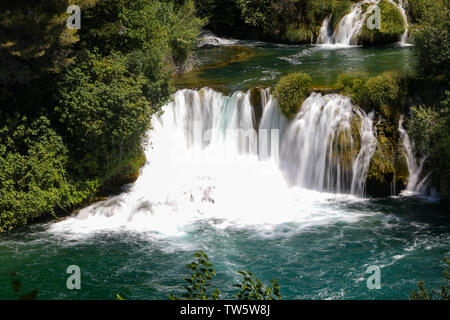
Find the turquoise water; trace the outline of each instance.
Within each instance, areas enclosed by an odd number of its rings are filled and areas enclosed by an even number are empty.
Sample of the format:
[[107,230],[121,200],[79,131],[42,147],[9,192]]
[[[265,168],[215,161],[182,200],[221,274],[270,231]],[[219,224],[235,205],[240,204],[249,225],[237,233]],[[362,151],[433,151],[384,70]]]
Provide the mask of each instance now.
[[[444,265],[441,259],[450,253],[449,233],[450,229],[443,205],[427,203],[420,199],[396,198],[350,202],[330,199],[321,206],[336,211],[351,213],[358,217],[353,221],[325,221],[321,224],[309,226],[298,222],[283,223],[268,229],[245,227],[229,227],[218,230],[210,220],[185,226],[183,235],[165,237],[152,232],[99,232],[86,235],[81,238],[49,232],[46,224],[30,226],[0,237],[0,263],[2,267],[0,281],[0,299],[12,298],[12,288],[5,269],[18,271],[25,290],[39,288],[39,299],[113,299],[116,293],[131,299],[166,299],[169,292],[182,290],[182,278],[188,274],[183,266],[191,261],[191,256],[196,249],[203,249],[209,254],[218,274],[216,285],[222,290],[222,297],[230,298],[235,290],[231,285],[239,281],[236,272],[241,269],[249,269],[267,284],[273,277],[280,281],[282,295],[287,299],[407,299],[410,291],[414,289],[418,280],[424,280],[428,286],[438,288],[442,281],[441,273]],[[82,278],[82,290],[68,290],[65,285],[67,277],[64,270],[71,264],[80,265]],[[381,269],[381,290],[367,290],[365,271],[369,265],[379,265]]]
[[[389,71],[407,72],[412,70],[416,62],[412,47],[400,47],[395,45],[383,47],[371,48],[354,47],[348,48],[329,48],[321,46],[306,45],[298,46],[287,46],[256,43],[249,46],[256,53],[252,57],[243,61],[229,64],[223,67],[205,70],[195,73],[195,77],[189,74],[182,78],[179,82],[195,87],[207,86],[211,84],[224,86],[232,90],[236,90],[250,87],[254,85],[274,85],[284,75],[294,72],[304,72],[310,75],[315,86],[330,86],[336,83],[339,74],[343,72],[364,71],[370,76],[374,76]],[[223,54],[220,48],[201,50],[198,54],[200,60],[210,61],[209,57],[218,55],[218,51]]]
[[[188,195],[198,193],[198,184],[184,185],[182,189],[175,189],[163,203],[177,210],[177,215],[153,212],[151,203],[168,181],[157,170],[148,177],[143,177],[138,189],[144,199],[138,198],[140,206],[146,207],[151,214],[122,221],[118,203],[126,204],[127,193],[97,206],[111,209],[105,217],[95,216],[93,208],[89,216],[70,217],[60,222],[34,224],[0,236],[0,299],[14,298],[8,271],[16,271],[25,292],[37,288],[40,299],[114,299],[116,292],[127,299],[166,299],[171,292],[178,294],[183,290],[184,279],[188,274],[184,266],[191,261],[194,252],[201,249],[209,255],[218,275],[214,285],[222,291],[222,298],[231,298],[236,289],[231,286],[239,281],[237,270],[248,269],[267,285],[273,277],[278,279],[284,299],[406,299],[419,280],[423,280],[428,287],[438,288],[442,283],[443,257],[450,255],[450,228],[447,205],[413,197],[401,197],[378,199],[359,199],[352,196],[321,193],[303,190],[293,191],[294,208],[290,207],[286,190],[278,188],[279,179],[267,173],[264,166],[240,169],[236,165],[231,173],[225,172],[209,182],[208,172],[202,173],[202,167],[196,168],[202,192],[214,189],[216,198],[216,205],[192,207]],[[307,71],[317,85],[329,85],[335,82],[338,73],[344,71],[366,71],[371,75],[390,70],[409,70],[414,62],[412,49],[392,47],[368,49],[357,48],[330,50],[309,46],[295,47],[276,47],[265,45],[253,47],[257,54],[249,60],[202,72],[199,76],[203,81],[221,82],[234,89],[256,84],[272,84],[282,75],[295,70]],[[81,290],[68,290],[66,269],[70,264],[81,267]],[[366,269],[373,264],[381,267],[381,290],[368,290]],[[199,218],[192,213],[202,210],[211,214]],[[221,201],[228,201],[225,212],[219,212]],[[120,220],[118,225],[108,223],[110,217]],[[150,170],[156,153],[148,156]]]

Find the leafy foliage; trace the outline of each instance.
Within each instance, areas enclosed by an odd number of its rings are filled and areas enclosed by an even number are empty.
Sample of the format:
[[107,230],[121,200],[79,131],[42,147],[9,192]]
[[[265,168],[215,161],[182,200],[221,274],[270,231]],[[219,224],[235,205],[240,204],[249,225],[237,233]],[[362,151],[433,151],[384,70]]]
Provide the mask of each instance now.
[[241,284],[233,285],[241,290],[234,297],[240,300],[271,300],[282,299],[279,291],[280,287],[277,280],[271,280],[272,287],[265,287],[260,280],[257,279],[251,272],[247,271],[239,271],[238,273],[243,276],[243,280]]
[[435,1],[432,3],[428,3],[420,18],[420,24],[414,34],[415,50],[419,60],[418,69],[419,74],[426,78],[430,78],[437,77],[450,82],[450,11],[448,6],[448,2],[442,1]]
[[307,98],[311,91],[312,80],[307,74],[299,73],[293,73],[281,78],[277,85],[275,89],[275,95],[278,100],[280,108],[283,114],[287,116],[288,118],[292,118],[299,110],[304,100]]
[[[198,251],[193,256],[196,260],[186,266],[186,268],[192,271],[192,275],[188,278],[183,279],[189,284],[183,287],[188,291],[182,295],[181,298],[188,300],[218,300],[220,297],[220,292],[216,287],[211,294],[207,288],[211,286],[211,282],[216,275],[214,268],[207,255],[202,251]],[[282,299],[280,292],[279,293],[280,287],[277,280],[272,280],[271,287],[264,286],[261,281],[256,278],[253,274],[248,271],[239,271],[238,273],[244,277],[240,284],[233,285],[241,290],[235,294],[234,297],[240,300],[269,300]],[[169,299],[174,300],[179,300],[179,298],[173,294],[169,294]]]
[[171,72],[179,70],[189,56],[204,20],[195,17],[193,0],[80,0],[69,3],[80,5],[82,9],[82,29],[78,31],[67,29],[65,24],[68,1],[19,1],[2,1],[0,15],[0,132],[0,232],[7,231],[39,216],[69,211],[78,206],[88,203],[100,192],[114,192],[117,186],[135,180],[139,168],[145,160],[142,149],[152,114],[168,101],[173,90],[169,82]]
[[439,290],[432,289],[429,291],[425,286],[424,281],[419,281],[418,285],[418,289],[412,291],[409,297],[410,300],[433,300],[433,297],[437,295],[442,300],[450,300],[450,259],[445,256],[444,261],[448,268],[443,271],[443,275],[446,280],[446,284],[441,285],[441,289]]
[[[186,268],[192,271],[192,275],[188,278],[183,279],[189,284],[183,287],[186,289],[187,293],[182,294],[182,297],[187,300],[219,300],[220,292],[217,288],[211,293],[208,292],[208,287],[211,286],[210,282],[216,275],[213,265],[209,262],[209,258],[203,251],[199,251],[194,254],[195,261],[187,265],[186,264]],[[178,300],[178,298],[172,294],[168,297],[172,300]]]

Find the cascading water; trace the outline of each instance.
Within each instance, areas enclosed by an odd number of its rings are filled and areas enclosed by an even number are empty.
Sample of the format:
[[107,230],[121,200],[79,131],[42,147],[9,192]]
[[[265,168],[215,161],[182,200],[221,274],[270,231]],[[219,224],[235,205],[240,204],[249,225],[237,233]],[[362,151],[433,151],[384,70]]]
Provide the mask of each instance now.
[[320,30],[318,39],[317,40],[317,44],[332,44],[333,40],[329,25],[329,22],[331,17],[326,17],[323,22]]
[[377,145],[377,141],[374,133],[373,118],[373,113],[371,113],[367,116],[360,110],[356,110],[358,116],[361,120],[361,124],[359,132],[360,136],[361,143],[360,151],[356,159],[353,163],[353,173],[351,189],[352,194],[364,195],[365,191],[365,184],[367,175],[369,168],[370,162],[376,150]]
[[324,22],[323,22],[317,42],[319,44],[325,45],[346,46],[357,45],[357,36],[360,32],[369,13],[363,13],[363,5],[368,4],[378,4],[380,0],[364,0],[352,5],[351,12],[343,17],[339,23],[335,31],[331,36],[329,28],[329,23],[330,17],[325,18]]
[[422,180],[421,178],[423,167],[426,157],[424,157],[419,160],[416,159],[414,153],[414,147],[411,141],[407,132],[403,127],[403,118],[401,118],[399,122],[399,131],[403,149],[404,149],[408,168],[409,175],[406,189],[404,190],[404,194],[425,194],[427,187],[426,183],[430,175],[425,176]]
[[357,41],[356,37],[360,32],[367,17],[368,13],[363,13],[363,4],[378,4],[379,0],[371,1],[373,0],[365,0],[352,5],[351,12],[347,15],[343,17],[338,26],[334,34],[334,43],[341,45],[356,45]]
[[407,4],[407,0],[396,0],[399,2],[397,2],[393,0],[387,0],[391,3],[397,7],[401,14],[403,18],[405,25],[405,30],[401,37],[400,42],[401,45],[405,46],[410,45],[407,43],[408,37],[408,31],[409,27],[408,18],[406,13],[405,6]]
[[[330,17],[325,18],[321,27],[319,36],[317,40],[317,44],[325,45],[346,46],[357,45],[357,37],[360,33],[365,22],[370,12],[363,12],[364,5],[377,5],[381,0],[364,0],[352,5],[351,12],[342,18],[333,35],[330,35],[329,24]],[[396,1],[392,0],[387,0],[399,9],[405,23],[405,31],[402,35],[400,41],[400,45],[407,45],[408,31],[408,20],[405,8],[405,3],[401,0]]]
[[[142,169],[138,180],[120,195],[94,204],[80,211],[77,216],[53,225],[52,229],[63,233],[88,232],[95,230],[130,228],[173,235],[198,220],[212,219],[221,223],[244,224],[275,224],[281,221],[292,221],[299,219],[298,210],[312,213],[300,215],[303,222],[320,221],[313,213],[316,203],[329,198],[333,192],[333,197],[349,197],[348,193],[362,196],[368,166],[373,150],[372,120],[351,103],[350,98],[335,94],[323,95],[315,92],[304,102],[296,118],[289,122],[279,110],[277,101],[268,89],[261,89],[261,102],[263,110],[257,134],[255,128],[256,122],[254,108],[250,102],[250,92],[236,92],[230,96],[205,88],[198,91],[190,90],[181,90],[174,94],[173,102],[164,107],[164,113],[152,121],[153,129],[148,133],[152,145],[146,151],[148,162]],[[329,212],[324,219],[334,216],[336,212]],[[361,139],[355,139],[355,132],[361,135]]]
[[366,176],[368,163],[373,153],[368,151],[373,149],[372,145],[374,138],[372,131],[372,140],[365,136],[361,141],[362,146],[359,155],[355,144],[352,126],[356,116],[360,116],[362,123],[361,131],[366,135],[370,135],[371,120],[353,105],[348,97],[335,94],[323,95],[314,92],[303,104],[299,113],[283,137],[283,142],[281,146],[281,165],[290,183],[301,187],[330,192],[347,192],[351,191],[355,194],[361,194]]

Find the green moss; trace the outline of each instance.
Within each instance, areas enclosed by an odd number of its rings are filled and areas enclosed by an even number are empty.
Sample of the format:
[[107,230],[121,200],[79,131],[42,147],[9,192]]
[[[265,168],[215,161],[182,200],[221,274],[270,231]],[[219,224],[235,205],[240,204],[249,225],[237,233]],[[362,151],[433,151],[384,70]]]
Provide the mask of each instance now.
[[314,37],[314,35],[310,28],[307,25],[303,24],[290,24],[287,28],[284,36],[286,41],[290,43],[311,43]]
[[262,117],[263,111],[264,106],[262,104],[262,100],[261,91],[265,88],[261,86],[255,86],[250,89],[250,102],[253,108],[254,112],[256,128],[260,127],[259,126],[260,121]]
[[337,89],[343,94],[347,95],[351,97],[353,102],[360,105],[363,104],[364,99],[367,95],[367,89],[366,85],[368,78],[367,74],[363,72],[355,72],[351,73],[344,73],[339,75],[336,85]]
[[368,194],[376,196],[387,196],[393,194],[395,186],[395,194],[404,189],[408,180],[408,170],[405,155],[402,147],[400,143],[400,139],[397,128],[398,123],[380,119],[376,125],[377,137],[377,147],[370,164],[367,179],[367,190]]
[[367,91],[367,95],[362,99],[367,101],[367,107],[374,109],[384,115],[387,119],[398,120],[401,112],[405,110],[407,99],[407,81],[404,77],[396,73],[383,73],[382,75],[370,78],[366,83]]
[[279,106],[282,112],[285,116],[289,118],[293,118],[298,112],[304,100],[308,97],[311,92],[311,88],[312,82],[311,78],[307,74],[301,73],[294,73],[284,77],[280,79],[275,89],[275,96],[279,102]]
[[378,5],[380,9],[381,13],[381,28],[377,29],[369,30],[366,22],[364,25],[361,33],[359,37],[359,42],[364,45],[379,45],[383,44],[396,42],[400,40],[401,36],[404,32],[406,27],[402,14],[396,6],[386,0],[382,0]]

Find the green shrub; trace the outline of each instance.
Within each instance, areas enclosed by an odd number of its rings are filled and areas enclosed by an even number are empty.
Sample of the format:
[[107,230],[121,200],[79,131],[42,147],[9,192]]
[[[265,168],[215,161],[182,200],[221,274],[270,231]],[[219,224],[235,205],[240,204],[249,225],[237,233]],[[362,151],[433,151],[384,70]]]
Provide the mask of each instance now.
[[425,78],[436,78],[450,82],[450,56],[449,52],[450,48],[450,11],[448,6],[438,1],[431,6],[427,8],[419,25],[415,31],[413,36],[415,45],[415,51],[418,57],[419,62],[418,67],[418,71],[421,76]]
[[362,105],[367,94],[367,89],[366,85],[368,78],[367,74],[363,72],[353,72],[351,73],[344,73],[339,75],[336,85],[337,89],[341,91],[345,94],[351,97],[353,102],[357,104]]
[[[212,280],[216,277],[216,273],[214,269],[213,264],[209,261],[209,257],[202,251],[198,251],[192,256],[196,259],[185,267],[192,272],[190,277],[184,279],[188,284],[183,288],[187,291],[180,296],[186,300],[218,300],[220,297],[220,292],[217,288],[212,291],[208,289],[211,285]],[[233,296],[239,300],[271,300],[282,299],[280,292],[280,287],[278,281],[273,278],[271,287],[267,287],[249,271],[237,271],[243,278],[242,283],[232,285],[240,290]],[[170,300],[180,300],[177,296],[172,293],[168,295]],[[119,294],[115,294],[118,300],[125,300]]]
[[[188,278],[183,279],[189,284],[183,287],[186,289],[187,293],[182,294],[182,297],[187,300],[218,300],[220,295],[220,291],[216,288],[212,293],[209,293],[208,287],[211,286],[210,282],[216,277],[216,273],[214,269],[212,264],[210,263],[209,258],[203,251],[199,251],[194,254],[195,261],[187,265],[186,264],[186,268],[192,271],[192,275]],[[178,298],[173,294],[169,295],[170,300],[178,300]]]
[[381,22],[380,20],[381,28],[379,29],[368,30],[367,23],[364,24],[359,40],[363,45],[377,45],[396,42],[400,40],[401,36],[404,32],[406,27],[402,14],[396,6],[386,0],[382,0],[378,5],[380,9],[381,13]]
[[366,84],[367,88],[367,107],[374,109],[382,114],[389,119],[393,119],[398,117],[400,112],[404,111],[407,100],[407,88],[406,79],[398,74],[386,72],[379,76],[373,77],[368,80]]
[[278,100],[280,108],[282,112],[286,117],[291,118],[298,112],[304,100],[308,97],[311,92],[311,88],[312,82],[311,78],[307,74],[299,73],[294,73],[284,77],[280,79],[275,89],[275,95]]
[[[80,203],[85,199],[85,194],[76,187],[69,182],[67,176],[68,151],[61,138],[50,126],[49,119],[42,117],[28,124],[24,117],[14,129],[0,128],[0,232],[4,232],[24,224],[29,220],[39,216],[44,213],[53,213],[56,208],[67,208]],[[93,186],[85,185],[85,190]]]
[[71,151],[70,167],[75,173],[84,177],[99,177],[108,179],[117,173],[128,160],[136,158],[142,151],[141,146],[142,138],[149,128],[151,114],[152,110],[143,94],[143,88],[146,82],[143,77],[131,77],[123,56],[115,55],[103,57],[85,51],[78,59],[76,64],[64,71],[58,84],[57,95],[58,105],[55,109],[55,115],[64,126],[63,137]]
[[423,281],[419,281],[418,286],[418,290],[413,290],[408,298],[411,300],[433,300],[433,297],[437,295],[441,300],[450,300],[450,259],[445,256],[444,261],[446,264],[446,269],[444,269],[442,273],[445,279],[445,284],[441,285],[441,289],[439,290],[431,289],[431,291],[427,290]]
[[285,33],[285,38],[288,42],[293,43],[310,43],[313,38],[313,34],[311,30],[306,25],[302,24],[299,25],[295,24],[290,24],[287,28],[286,32]]

